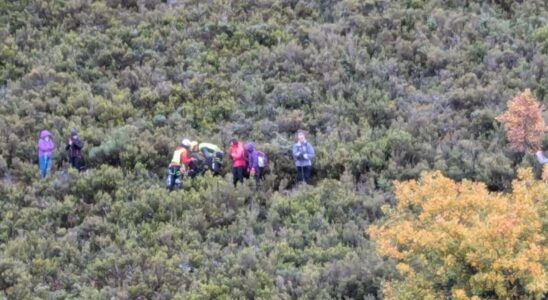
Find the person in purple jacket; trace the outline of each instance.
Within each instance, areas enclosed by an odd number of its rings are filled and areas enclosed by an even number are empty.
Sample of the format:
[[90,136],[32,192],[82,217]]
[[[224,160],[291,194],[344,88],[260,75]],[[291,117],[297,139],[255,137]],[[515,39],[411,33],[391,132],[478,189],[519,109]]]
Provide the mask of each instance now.
[[258,186],[260,182],[264,176],[265,170],[268,164],[268,160],[266,154],[256,149],[253,143],[247,143],[246,147],[248,163],[247,162],[248,167],[248,171],[250,175],[254,177]]
[[55,145],[52,139],[51,133],[47,130],[42,130],[40,133],[38,145],[38,151],[39,165],[41,178],[45,178],[51,167],[52,163],[52,155],[55,149]]

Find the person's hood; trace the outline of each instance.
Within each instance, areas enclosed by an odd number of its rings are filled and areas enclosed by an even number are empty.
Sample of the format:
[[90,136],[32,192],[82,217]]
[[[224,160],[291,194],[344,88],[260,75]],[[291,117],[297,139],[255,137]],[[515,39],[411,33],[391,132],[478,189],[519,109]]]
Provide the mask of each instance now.
[[47,130],[42,130],[40,133],[40,138],[43,139],[49,136],[50,137],[52,136],[50,132]]
[[255,151],[255,147],[253,143],[247,143],[246,148],[246,149],[248,152],[252,152]]

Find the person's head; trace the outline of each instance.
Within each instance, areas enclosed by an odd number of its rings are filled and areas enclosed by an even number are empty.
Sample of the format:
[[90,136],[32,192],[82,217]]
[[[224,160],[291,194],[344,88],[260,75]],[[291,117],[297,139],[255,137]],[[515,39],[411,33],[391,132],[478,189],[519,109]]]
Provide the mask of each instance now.
[[307,142],[306,141],[306,139],[305,132],[301,130],[297,134],[297,138],[298,142],[303,143]]
[[238,140],[234,138],[232,140],[231,138],[230,145],[233,146],[234,146],[238,144]]
[[78,133],[76,128],[72,128],[71,131],[71,135],[70,133],[71,138],[75,137],[79,134]]
[[255,148],[254,144],[250,142],[251,143],[247,143],[246,146],[247,153],[248,152],[252,152],[256,149]]
[[223,159],[225,154],[223,153],[225,152],[217,152],[215,155],[217,159],[221,160]]
[[191,141],[189,139],[185,138],[181,141],[181,145],[187,148],[190,148],[191,146]]
[[198,151],[199,143],[196,141],[192,141],[190,144],[190,150],[193,151]]
[[47,130],[42,130],[40,133],[40,138],[46,140],[50,140],[51,138],[51,133]]

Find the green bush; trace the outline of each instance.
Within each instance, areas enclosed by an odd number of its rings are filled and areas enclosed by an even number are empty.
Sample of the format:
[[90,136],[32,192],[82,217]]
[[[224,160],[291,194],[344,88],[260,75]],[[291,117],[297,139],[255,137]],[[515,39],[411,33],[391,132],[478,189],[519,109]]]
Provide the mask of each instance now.
[[[517,166],[535,166],[538,175],[541,171],[531,153],[523,155],[506,151],[504,132],[494,119],[517,92],[528,87],[544,105],[548,101],[546,8],[543,1],[496,1],[492,3],[412,0],[322,1],[216,1],[170,0],[48,1],[0,1],[0,143],[0,298],[16,299],[37,298],[141,299],[280,298],[287,299],[380,298],[383,280],[395,277],[393,262],[380,260],[365,233],[368,226],[381,218],[383,204],[395,204],[392,181],[418,178],[422,171],[438,169],[451,178],[481,180],[493,191],[510,190]],[[183,189],[168,193],[163,184],[174,148],[184,137],[218,144],[227,152],[231,137],[253,142],[270,157],[270,167],[263,184],[257,188],[251,179],[236,188],[232,187],[229,158],[224,160],[222,175],[183,180]],[[296,186],[296,172],[290,152],[297,130],[304,129],[318,153],[314,162],[313,186]],[[36,151],[39,131],[48,128],[57,144],[52,172],[45,180],[39,180]],[[88,170],[81,173],[67,166],[65,146],[72,128],[77,128],[85,143],[83,157]]]

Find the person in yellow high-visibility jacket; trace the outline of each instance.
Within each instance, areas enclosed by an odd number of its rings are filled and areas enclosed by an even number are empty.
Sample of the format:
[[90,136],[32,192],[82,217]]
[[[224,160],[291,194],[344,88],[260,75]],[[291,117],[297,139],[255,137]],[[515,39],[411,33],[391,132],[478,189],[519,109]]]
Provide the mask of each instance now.
[[180,167],[190,166],[192,163],[194,159],[190,156],[191,148],[191,144],[190,140],[186,139],[183,139],[180,145],[177,146],[174,152],[170,165],[170,167]]
[[186,173],[192,170],[194,165],[195,159],[190,156],[191,147],[191,143],[189,139],[183,139],[180,145],[177,146],[174,152],[170,163],[168,167],[169,171],[168,183],[167,185],[169,190],[172,190],[175,186],[179,186],[181,181],[180,180],[181,172]]

